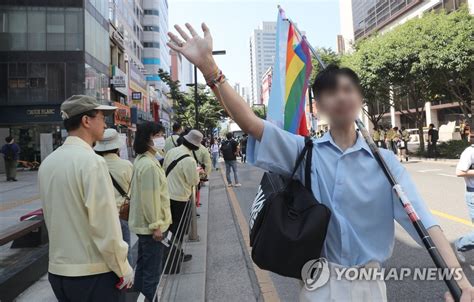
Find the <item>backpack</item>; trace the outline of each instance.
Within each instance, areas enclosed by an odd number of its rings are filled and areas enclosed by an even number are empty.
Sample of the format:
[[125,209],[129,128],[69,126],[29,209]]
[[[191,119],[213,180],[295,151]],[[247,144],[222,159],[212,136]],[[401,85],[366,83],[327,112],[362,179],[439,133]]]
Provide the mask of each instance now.
[[227,140],[229,141],[226,141],[222,144],[221,149],[224,159],[225,160],[235,160],[236,158],[234,150],[232,141],[231,140]]
[[15,156],[15,152],[12,144],[7,144],[5,150],[4,156],[5,160],[14,160]]
[[434,129],[433,128],[432,137],[432,141],[438,141],[439,137],[439,135],[438,130]]

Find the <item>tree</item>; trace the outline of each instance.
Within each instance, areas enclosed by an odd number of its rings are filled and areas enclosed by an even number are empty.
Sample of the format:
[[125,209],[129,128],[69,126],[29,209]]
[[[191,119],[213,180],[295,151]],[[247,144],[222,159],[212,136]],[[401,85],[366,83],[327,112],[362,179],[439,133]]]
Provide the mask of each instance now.
[[266,119],[266,111],[265,106],[254,106],[253,105],[252,110],[258,117],[262,119]]
[[[322,61],[325,65],[334,64],[339,65],[341,62],[341,57],[334,51],[330,48],[319,48],[315,50],[317,51],[316,52],[320,57]],[[310,77],[311,81],[311,83],[315,81],[314,80],[317,74],[321,71],[321,67],[318,61],[313,56],[312,61],[313,69]]]
[[[173,81],[168,73],[160,69],[158,73],[163,82],[171,89],[167,96],[173,100],[173,107],[175,114],[175,119],[180,120],[184,127],[191,128],[195,127],[195,102],[194,91],[182,92],[180,89],[180,85],[179,81]],[[199,114],[199,129],[203,131],[206,134],[210,133],[218,124],[218,123],[225,115],[224,111],[215,97],[210,90],[204,85],[198,85],[198,104]]]
[[383,65],[374,58],[378,58],[379,47],[374,47],[373,43],[363,41],[357,46],[359,50],[352,54],[346,55],[341,58],[341,65],[346,66],[354,70],[358,75],[360,79],[364,98],[364,105],[363,110],[375,128],[379,128],[379,123],[383,116],[389,112],[391,103],[389,94],[390,92],[389,85],[385,82],[386,74],[386,70]]

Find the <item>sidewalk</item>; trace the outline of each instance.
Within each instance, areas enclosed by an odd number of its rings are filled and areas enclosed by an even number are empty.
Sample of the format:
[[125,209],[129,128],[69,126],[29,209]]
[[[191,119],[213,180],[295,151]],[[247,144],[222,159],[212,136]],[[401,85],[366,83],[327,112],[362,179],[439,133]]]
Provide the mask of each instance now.
[[[207,262],[207,234],[209,195],[209,182],[201,190],[201,206],[196,211],[201,215],[197,220],[197,228],[200,241],[196,242],[189,242],[185,241],[184,249],[186,254],[192,254],[193,257],[191,261],[183,263],[181,274],[168,277],[168,281],[164,280],[161,285],[161,290],[167,295],[161,301],[175,301],[184,302],[205,301],[206,266]],[[31,301],[40,302],[44,302],[55,301],[56,299],[53,293],[46,274],[15,299],[16,302],[27,302]],[[135,244],[137,240],[136,236],[132,234],[132,242],[133,250],[137,250]],[[144,301],[142,294],[137,301],[140,302]],[[167,288],[163,289],[163,285]]]

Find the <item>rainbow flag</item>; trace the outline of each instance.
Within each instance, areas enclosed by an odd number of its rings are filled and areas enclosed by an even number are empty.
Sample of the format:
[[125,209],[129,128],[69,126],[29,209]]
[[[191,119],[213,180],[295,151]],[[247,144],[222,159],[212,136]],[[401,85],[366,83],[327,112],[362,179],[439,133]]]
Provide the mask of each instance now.
[[272,83],[268,108],[267,120],[292,133],[307,136],[309,132],[307,127],[305,109],[306,95],[309,79],[312,69],[311,55],[307,41],[298,32],[292,23],[288,21],[285,17],[284,11],[280,8],[277,23],[276,56],[273,70]]

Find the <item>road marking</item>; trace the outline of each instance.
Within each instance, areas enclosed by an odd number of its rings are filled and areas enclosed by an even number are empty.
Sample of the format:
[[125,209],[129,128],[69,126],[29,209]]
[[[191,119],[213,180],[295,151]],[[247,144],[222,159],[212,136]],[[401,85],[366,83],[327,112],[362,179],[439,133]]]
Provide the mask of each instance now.
[[457,178],[457,176],[455,175],[440,173],[437,174],[437,175],[449,177],[452,177]]
[[428,169],[424,170],[420,170],[416,172],[424,173],[437,171],[441,171],[443,169]]
[[16,207],[22,205],[24,205],[39,199],[40,198],[39,194],[34,196],[27,199],[14,201],[8,202],[5,203],[0,205],[0,212],[8,210]]
[[439,211],[432,209],[430,209],[431,213],[438,216],[463,224],[469,226],[474,226],[471,221],[455,216]]
[[[232,187],[227,187],[227,182],[225,181],[223,165],[221,165],[220,172],[227,190],[229,198],[242,234],[246,247],[248,254],[251,255],[251,251],[249,235],[249,227],[241,208],[235,193]],[[268,272],[261,269],[252,262],[253,268],[255,272],[264,301],[269,302],[279,302],[280,300],[278,293]]]

